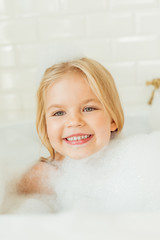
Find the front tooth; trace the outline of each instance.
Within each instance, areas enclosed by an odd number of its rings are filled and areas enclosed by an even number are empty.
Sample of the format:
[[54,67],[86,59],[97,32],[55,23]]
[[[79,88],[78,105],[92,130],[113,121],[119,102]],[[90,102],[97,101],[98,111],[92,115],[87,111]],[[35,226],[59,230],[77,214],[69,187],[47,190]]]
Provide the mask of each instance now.
[[85,135],[83,136],[74,137],[68,138],[66,139],[70,141],[76,140],[79,140],[88,138],[89,135]]
[[72,136],[71,138],[67,138],[67,140],[71,141],[74,140]]

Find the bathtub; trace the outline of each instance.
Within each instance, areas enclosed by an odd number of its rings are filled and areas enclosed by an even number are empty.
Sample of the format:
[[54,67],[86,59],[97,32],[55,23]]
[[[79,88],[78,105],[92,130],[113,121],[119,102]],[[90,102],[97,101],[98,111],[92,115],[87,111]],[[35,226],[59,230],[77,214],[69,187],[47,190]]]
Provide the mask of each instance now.
[[[36,197],[32,196],[27,200],[24,213],[16,207],[19,203],[24,201],[24,199],[14,201],[14,197],[11,193],[15,186],[14,184],[28,167],[33,165],[41,155],[47,156],[47,151],[42,147],[35,130],[35,121],[23,121],[15,124],[1,124],[0,129],[0,144],[1,148],[0,157],[0,190],[0,207],[1,211],[0,220],[0,239],[6,240],[13,239],[57,239],[81,239],[85,240],[94,239],[111,239],[109,240],[121,239],[125,240],[132,239],[140,240],[155,239],[160,239],[160,230],[159,226],[160,218],[160,212],[126,212],[108,213],[85,211],[67,211],[51,214],[49,209],[43,201],[39,201]],[[160,117],[159,113],[148,106],[141,107],[135,107],[125,110],[125,125],[122,133],[129,136],[139,133],[150,133],[154,131],[160,130],[159,122]],[[36,211],[28,212],[28,205],[31,203],[35,207]],[[17,210],[12,211],[12,208]]]

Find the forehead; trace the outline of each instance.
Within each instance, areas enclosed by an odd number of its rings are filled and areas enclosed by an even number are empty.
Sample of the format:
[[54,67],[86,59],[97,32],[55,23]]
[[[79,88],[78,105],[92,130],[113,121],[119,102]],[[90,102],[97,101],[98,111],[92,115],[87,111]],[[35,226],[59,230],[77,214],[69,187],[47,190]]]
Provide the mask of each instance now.
[[45,99],[46,105],[50,104],[51,102],[53,103],[66,102],[71,102],[72,100],[72,104],[73,104],[81,100],[83,101],[84,100],[87,98],[93,98],[96,100],[98,100],[96,96],[92,90],[85,76],[76,72],[73,73],[69,72],[59,79],[58,79],[47,88]]
[[58,78],[51,84],[54,85],[56,88],[58,84],[59,85],[67,85],[71,84],[74,85],[74,86],[79,84],[80,85],[84,84],[89,86],[89,83],[86,76],[85,75],[85,74],[79,71],[70,71],[64,74],[59,78]]

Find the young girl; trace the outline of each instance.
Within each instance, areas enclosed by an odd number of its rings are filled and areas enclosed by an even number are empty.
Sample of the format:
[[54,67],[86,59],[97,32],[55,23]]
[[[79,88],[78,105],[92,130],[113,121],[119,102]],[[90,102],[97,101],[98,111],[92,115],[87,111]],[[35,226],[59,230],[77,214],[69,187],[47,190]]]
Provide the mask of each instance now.
[[41,158],[39,162],[28,171],[22,178],[18,186],[18,191],[22,193],[43,193],[50,194],[54,193],[53,187],[50,185],[49,178],[58,172],[58,164],[59,162],[63,163],[63,159],[67,156],[76,161],[80,161],[100,151],[104,146],[108,145],[113,131],[117,134],[122,130],[124,122],[124,116],[118,93],[113,79],[111,75],[101,64],[94,60],[87,58],[82,58],[53,65],[46,70],[40,84],[37,95],[38,99],[37,118],[36,125],[38,133],[42,143],[48,150],[51,155],[47,158]]

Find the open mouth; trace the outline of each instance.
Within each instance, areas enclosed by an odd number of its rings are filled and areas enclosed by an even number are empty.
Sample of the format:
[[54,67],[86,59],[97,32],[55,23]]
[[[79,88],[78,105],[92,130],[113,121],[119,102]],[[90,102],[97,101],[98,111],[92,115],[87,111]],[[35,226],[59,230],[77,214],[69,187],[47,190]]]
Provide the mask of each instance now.
[[90,141],[93,136],[94,135],[87,134],[89,135],[76,136],[68,138],[63,139],[67,142],[67,143],[72,145],[83,144],[89,141]]

